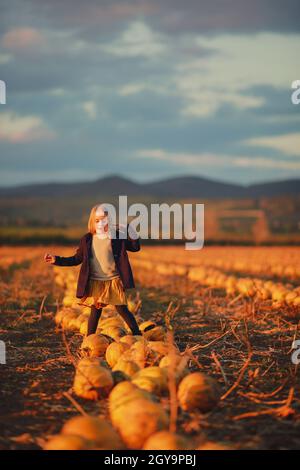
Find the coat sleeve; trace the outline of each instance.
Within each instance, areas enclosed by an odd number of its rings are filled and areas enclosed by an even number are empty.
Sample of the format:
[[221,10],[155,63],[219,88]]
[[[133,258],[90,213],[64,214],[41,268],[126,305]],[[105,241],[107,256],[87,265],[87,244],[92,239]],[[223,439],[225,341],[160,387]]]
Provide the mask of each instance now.
[[127,251],[135,252],[140,251],[141,247],[140,246],[140,239],[138,238],[134,239],[130,238],[130,229],[131,231],[133,230],[128,224],[127,227],[127,239],[125,239],[125,247]]
[[75,266],[81,264],[83,260],[83,238],[82,238],[76,252],[73,256],[68,257],[64,257],[56,255],[55,258],[55,262],[52,264],[59,266]]

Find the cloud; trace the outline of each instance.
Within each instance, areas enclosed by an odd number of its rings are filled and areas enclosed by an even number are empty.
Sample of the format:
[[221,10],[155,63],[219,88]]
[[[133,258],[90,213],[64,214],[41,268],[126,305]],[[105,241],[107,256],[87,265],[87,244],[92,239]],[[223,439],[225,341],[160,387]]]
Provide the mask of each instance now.
[[128,96],[136,94],[141,92],[145,90],[146,89],[146,85],[143,83],[131,83],[124,85],[119,88],[118,93],[122,96]]
[[279,34],[261,33],[256,35],[242,34],[237,35],[229,34],[222,34],[214,37],[196,36],[192,41],[205,49],[212,49],[217,51],[217,55],[210,56],[188,60],[183,60],[177,65],[174,79],[178,92],[185,99],[186,104],[183,110],[183,115],[194,117],[203,117],[215,114],[223,104],[230,104],[234,107],[242,109],[261,108],[266,104],[264,98],[251,93],[251,88],[261,86],[269,86],[280,89],[290,88],[292,77],[297,77],[298,69],[295,59],[300,39],[300,35],[292,35],[286,36]]
[[163,35],[153,31],[144,21],[134,21],[123,31],[119,37],[110,43],[100,47],[105,52],[120,57],[125,57],[129,58],[134,57],[143,57],[149,59],[157,58],[167,53],[168,49],[167,45],[164,40]]
[[[31,178],[30,170],[38,168],[47,174],[55,166],[65,176],[71,167],[80,173],[83,153],[92,176],[103,170],[131,174],[141,179],[162,174],[180,173],[187,167],[191,172],[233,181],[290,176],[300,173],[295,156],[268,145],[244,144],[247,140],[297,134],[299,129],[299,110],[290,103],[291,83],[298,75],[298,45],[300,41],[299,2],[272,0],[254,0],[250,3],[242,0],[216,0],[208,4],[202,0],[147,0],[88,0],[84,3],[78,0],[3,0],[1,4],[0,41],[5,37],[7,48],[0,47],[1,78],[7,83],[8,104],[13,103],[14,114],[9,119],[37,118],[41,121],[23,121],[19,136],[6,128],[1,137],[1,159],[6,169],[22,165],[29,170],[24,177]],[[166,152],[147,158],[130,158],[136,148],[149,149],[153,148]],[[45,146],[44,139],[51,136],[51,127],[62,131]],[[19,147],[17,138],[34,144]],[[38,37],[43,38],[36,47]],[[0,110],[3,115],[6,107]]]
[[163,31],[176,35],[185,32],[196,32],[200,31],[210,34],[221,31],[230,31],[236,33],[243,31],[250,32],[270,31],[275,32],[287,32],[299,31],[299,25],[300,5],[297,0],[287,0],[283,2],[280,0],[253,0],[250,2],[247,0],[215,0],[209,3],[205,0],[186,0],[184,3],[180,0],[153,0],[161,5],[159,15],[155,20],[156,22]]
[[62,88],[54,88],[50,90],[48,91],[50,92],[48,92],[50,96],[55,96],[62,97],[66,95],[66,91]]
[[164,85],[158,85],[145,82],[143,83],[136,83],[132,82],[121,86],[118,90],[119,95],[122,96],[129,96],[141,93],[142,92],[147,91],[159,94],[166,94],[169,92],[168,91]]
[[[109,31],[114,27],[127,21],[143,18],[151,23],[151,25],[163,32],[176,36],[182,33],[201,32],[210,34],[221,31],[230,31],[236,33],[243,31],[252,32],[264,31],[281,32],[292,32],[299,31],[300,3],[296,0],[251,0],[215,0],[209,3],[205,0],[142,0],[88,0],[84,3],[80,0],[29,0],[25,2],[21,0],[2,0],[5,6],[4,13],[12,8],[20,13],[23,19],[30,15],[41,18],[55,29],[63,27],[73,29],[78,28],[79,32],[94,41],[99,36],[99,28]],[[14,19],[7,15],[6,24]]]
[[97,117],[97,106],[95,102],[93,101],[84,101],[86,102],[82,103],[82,108],[86,114],[91,120],[95,120]]
[[250,167],[270,169],[295,170],[300,170],[300,161],[280,161],[273,159],[262,157],[239,157],[234,160],[234,163],[236,166],[250,168]]
[[286,155],[291,156],[300,156],[300,133],[288,133],[290,134],[277,135],[247,139],[241,143],[243,143],[246,145],[257,147],[262,147],[274,149]]
[[173,152],[169,152],[162,149],[141,149],[136,151],[135,156],[137,158],[141,157],[142,158],[166,161],[179,165],[183,168],[187,166],[188,167],[196,168],[201,170],[201,164],[204,167],[210,166],[211,167],[231,167],[244,167],[249,168],[253,167],[258,168],[266,168],[290,170],[300,170],[300,162],[290,161],[280,161],[269,158],[257,156],[232,156],[224,154],[204,153]]
[[0,114],[0,141],[6,141],[12,143],[21,143],[53,139],[56,134],[47,127],[42,118],[32,115],[20,116],[13,112],[8,111]]
[[26,10],[24,15],[28,16],[28,6],[31,10],[31,15],[42,19],[54,29],[65,29],[76,30],[86,38],[94,39],[99,37],[99,27],[101,31],[110,32],[114,28],[140,17],[144,17],[151,16],[155,13],[159,14],[160,8],[159,4],[149,0],[87,0],[85,3],[80,0],[42,0],[44,1],[36,0],[6,0],[8,5],[6,10],[10,10],[9,4],[14,3],[16,9],[19,5],[19,11]]
[[13,60],[13,56],[10,54],[0,54],[0,63],[1,65],[6,64],[12,60]]
[[[204,90],[200,91],[196,88],[191,87],[190,89],[183,89],[183,94],[188,102],[184,107],[182,111],[182,115],[189,117],[206,117],[215,114],[223,105],[228,104],[237,109],[248,109],[262,107],[265,101],[263,97],[247,96],[243,96],[242,94],[231,92],[226,92]],[[178,89],[181,89],[180,85]]]
[[22,50],[35,47],[41,46],[44,42],[44,38],[40,31],[36,29],[27,27],[21,28],[15,28],[5,33],[3,37],[1,42],[3,47],[12,50]]

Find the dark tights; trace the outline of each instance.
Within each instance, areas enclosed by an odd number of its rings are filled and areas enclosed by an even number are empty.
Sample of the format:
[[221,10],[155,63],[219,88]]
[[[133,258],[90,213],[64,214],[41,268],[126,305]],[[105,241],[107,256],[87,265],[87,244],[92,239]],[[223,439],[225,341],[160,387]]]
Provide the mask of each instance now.
[[[141,335],[138,325],[134,316],[128,309],[127,305],[115,305],[116,310],[121,316],[126,323],[131,329],[133,335]],[[91,308],[91,311],[88,322],[88,328],[87,335],[93,334],[96,332],[99,320],[102,312],[102,308],[97,308],[93,305]]]

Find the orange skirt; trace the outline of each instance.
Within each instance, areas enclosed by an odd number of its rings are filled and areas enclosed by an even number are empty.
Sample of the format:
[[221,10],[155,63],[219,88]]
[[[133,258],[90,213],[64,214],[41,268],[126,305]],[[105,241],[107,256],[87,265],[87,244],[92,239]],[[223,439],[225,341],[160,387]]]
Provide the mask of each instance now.
[[79,305],[90,306],[94,305],[97,308],[103,307],[107,305],[127,305],[127,296],[120,277],[117,277],[110,280],[96,280],[90,279],[88,280],[87,293],[85,296],[80,299]]

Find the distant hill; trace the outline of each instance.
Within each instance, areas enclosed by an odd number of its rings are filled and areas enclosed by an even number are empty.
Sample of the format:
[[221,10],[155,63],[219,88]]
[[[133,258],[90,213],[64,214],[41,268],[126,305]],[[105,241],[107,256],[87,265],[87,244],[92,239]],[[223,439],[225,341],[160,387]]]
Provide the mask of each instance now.
[[221,198],[235,198],[240,197],[244,190],[242,186],[216,181],[201,177],[193,176],[183,176],[181,177],[176,177],[162,180],[151,183],[145,183],[143,186],[147,193],[160,197],[189,198],[203,198],[207,199],[214,198],[212,199]]
[[294,179],[292,180],[284,180],[282,181],[265,183],[248,186],[246,189],[246,191],[249,197],[273,197],[285,195],[295,195],[300,194],[300,179]]
[[0,197],[10,196],[17,197],[46,197],[57,196],[64,197],[85,195],[83,196],[93,196],[97,194],[113,195],[126,194],[130,195],[143,194],[143,186],[128,179],[118,176],[112,175],[92,181],[85,182],[63,183],[48,183],[30,184],[15,186],[14,187],[0,188]]
[[11,197],[15,198],[62,197],[84,197],[117,196],[120,194],[131,196],[136,196],[154,198],[172,198],[177,199],[188,198],[219,199],[223,198],[238,199],[264,197],[273,197],[285,195],[296,195],[300,194],[300,179],[288,180],[250,185],[246,186],[221,182],[202,177],[188,175],[184,176],[158,180],[153,182],[139,183],[117,175],[111,175],[89,182],[28,184],[10,187],[4,187],[0,188],[0,198],[4,198]]

